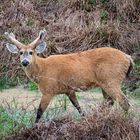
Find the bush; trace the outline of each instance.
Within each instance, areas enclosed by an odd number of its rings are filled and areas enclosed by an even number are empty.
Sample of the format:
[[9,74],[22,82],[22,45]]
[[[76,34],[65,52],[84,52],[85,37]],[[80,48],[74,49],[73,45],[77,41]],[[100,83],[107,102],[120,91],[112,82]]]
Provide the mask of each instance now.
[[19,140],[23,140],[27,139],[31,140],[36,139],[42,140],[47,139],[51,140],[54,139],[58,140],[63,139],[68,139],[66,140],[75,139],[85,140],[86,139],[99,140],[103,139],[104,140],[127,140],[129,139],[138,140],[138,123],[135,122],[131,116],[125,116],[118,110],[110,110],[106,108],[99,108],[94,110],[93,109],[93,114],[91,114],[79,120],[74,120],[70,117],[53,120],[48,121],[44,123],[40,123],[35,125],[33,128],[24,130],[16,133],[17,134],[8,137],[4,140],[15,140],[13,139]]
[[[140,37],[138,29],[139,27],[139,15],[140,11],[139,4],[138,0],[129,0],[124,2],[120,0],[71,0],[50,0],[46,1],[42,0],[40,1],[30,0],[9,0],[5,0],[0,6],[0,11],[1,15],[0,22],[0,35],[1,46],[4,46],[6,41],[4,36],[4,32],[9,31],[14,32],[20,41],[27,44],[36,37],[40,29],[45,28],[47,29],[47,36],[46,41],[48,44],[48,49],[41,56],[45,57],[52,54],[68,53],[81,51],[93,48],[108,46],[109,47],[114,47],[131,54],[139,49],[139,43]],[[8,68],[8,79],[12,77],[19,77],[19,75],[25,77],[25,75],[21,69],[19,63],[19,59],[17,55],[10,54],[4,47],[0,49],[1,54],[0,61],[0,74],[1,76],[6,63],[6,65]]]

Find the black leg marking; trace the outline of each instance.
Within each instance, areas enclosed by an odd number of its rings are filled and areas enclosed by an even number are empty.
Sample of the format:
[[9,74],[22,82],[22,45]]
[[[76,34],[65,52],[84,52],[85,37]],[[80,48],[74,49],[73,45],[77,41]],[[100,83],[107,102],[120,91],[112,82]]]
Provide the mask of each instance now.
[[41,107],[41,105],[39,105],[39,107],[37,111],[37,115],[35,123],[39,123],[38,122],[41,117],[43,113],[43,111]]

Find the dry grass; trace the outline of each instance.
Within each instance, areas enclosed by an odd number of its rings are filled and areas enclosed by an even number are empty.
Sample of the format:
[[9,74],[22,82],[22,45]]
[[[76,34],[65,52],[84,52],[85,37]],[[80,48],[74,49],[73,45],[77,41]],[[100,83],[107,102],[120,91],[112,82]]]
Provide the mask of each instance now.
[[[77,94],[80,105],[86,114],[89,114],[84,118],[80,118],[80,117],[77,111],[67,98],[65,101],[64,96],[58,96],[54,98],[46,111],[45,111],[40,123],[36,125],[34,125],[35,118],[40,99],[40,94],[25,90],[25,89],[18,88],[16,89],[9,89],[4,91],[0,93],[1,94],[0,101],[0,114],[1,112],[0,121],[0,127],[2,131],[0,131],[0,139],[7,137],[6,139],[12,139],[10,140],[19,139],[23,140],[26,139],[30,140],[41,139],[91,139],[118,140],[122,140],[126,139],[127,140],[132,139],[132,137],[137,140],[138,138],[138,126],[140,119],[140,103],[138,99],[137,100],[133,98],[129,98],[131,106],[129,111],[129,115],[125,115],[116,103],[112,108],[107,108],[105,103],[102,106],[103,99],[102,95],[99,90],[85,92],[81,92]],[[73,116],[76,119],[72,119]]]
[[[0,35],[1,46],[5,46],[4,45],[6,41],[3,35],[5,31],[12,31],[17,35],[18,39],[25,43],[27,43],[34,39],[40,29],[46,28],[48,33],[46,40],[48,45],[48,49],[46,51],[42,56],[45,57],[52,54],[68,53],[86,50],[88,49],[107,46],[117,48],[131,54],[139,49],[140,34],[139,29],[140,14],[139,0],[108,0],[110,1],[104,0],[67,0],[49,0],[45,1],[43,0],[39,1],[31,0],[14,0],[5,0],[0,6]],[[0,51],[2,55],[1,54],[0,61],[0,73],[2,77],[6,75],[9,79],[23,74],[19,65],[18,57],[16,56],[10,55],[4,47],[1,47]],[[5,67],[7,68],[5,71]]]
[[18,88],[4,90],[3,92],[0,92],[0,106],[3,106],[5,109],[8,105],[9,106],[12,108],[13,106],[13,102],[15,102],[17,106],[17,109],[21,110],[20,109],[22,108],[28,110],[33,110],[36,106],[36,109],[39,105],[41,97],[41,93],[37,92],[37,91],[35,92],[26,90],[26,89],[19,88],[17,87]]
[[38,140],[36,139],[43,140],[71,140],[69,139],[76,140],[130,140],[138,140],[138,121],[137,121],[131,116],[124,116],[122,112],[119,110],[114,109],[110,110],[110,109],[104,107],[104,108],[99,107],[95,109],[91,112],[93,113],[79,120],[73,120],[72,118],[68,117],[55,120],[51,120],[44,123],[40,123],[35,125],[33,128],[24,130],[16,133],[16,134],[7,137],[5,140],[27,140],[25,139],[32,140]]
[[[20,87],[16,87],[16,88],[4,90],[1,92],[0,93],[0,106],[2,106],[5,108],[9,107],[10,106],[11,108],[15,106],[16,103],[17,110],[18,109],[20,110],[21,108],[27,110],[33,110],[34,108],[38,108],[41,98],[42,95],[41,92],[37,91],[30,91],[26,89]],[[83,91],[79,92],[76,94],[81,107],[85,110],[88,109],[89,111],[91,107],[95,107],[97,104],[98,103],[102,103],[103,99],[103,96],[99,89],[96,89],[92,91]],[[69,100],[66,95],[59,95],[57,96],[56,96],[52,99],[50,104],[48,108],[54,110],[52,109],[59,108],[60,110],[64,110],[63,109],[68,112],[70,112],[74,111],[78,113],[74,106],[72,104]],[[87,102],[86,104],[84,103]]]

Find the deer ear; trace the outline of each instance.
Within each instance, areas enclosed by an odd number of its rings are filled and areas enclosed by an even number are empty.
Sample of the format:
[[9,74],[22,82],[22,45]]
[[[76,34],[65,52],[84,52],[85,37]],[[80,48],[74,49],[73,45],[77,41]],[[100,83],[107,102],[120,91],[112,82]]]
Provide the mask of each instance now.
[[38,55],[39,54],[45,51],[46,47],[47,47],[46,42],[43,41],[43,42],[38,45],[35,49],[35,51]]
[[15,45],[8,43],[7,42],[6,47],[11,53],[17,54],[19,50],[16,45]]

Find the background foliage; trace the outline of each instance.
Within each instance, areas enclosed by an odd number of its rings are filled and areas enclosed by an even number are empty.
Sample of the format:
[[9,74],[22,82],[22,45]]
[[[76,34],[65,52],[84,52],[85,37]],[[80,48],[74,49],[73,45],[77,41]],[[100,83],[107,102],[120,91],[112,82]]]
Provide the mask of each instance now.
[[18,78],[20,74],[20,79],[25,80],[25,75],[20,66],[19,61],[19,56],[11,54],[6,50],[4,46],[7,41],[4,36],[4,32],[7,31],[15,33],[18,39],[24,43],[29,43],[36,37],[40,29],[46,28],[47,32],[46,40],[48,47],[45,52],[40,56],[45,57],[54,54],[60,54],[81,51],[93,48],[102,47],[114,47],[119,49],[130,54],[138,51],[140,47],[140,28],[139,24],[140,18],[140,4],[139,0],[38,0],[40,1],[32,0],[1,0],[0,3],[0,53],[1,51],[0,60],[0,77],[8,79],[7,83],[8,85],[10,79],[15,79],[15,84],[18,83]]

